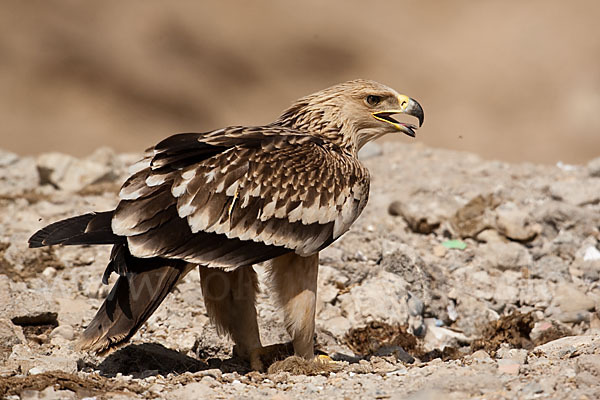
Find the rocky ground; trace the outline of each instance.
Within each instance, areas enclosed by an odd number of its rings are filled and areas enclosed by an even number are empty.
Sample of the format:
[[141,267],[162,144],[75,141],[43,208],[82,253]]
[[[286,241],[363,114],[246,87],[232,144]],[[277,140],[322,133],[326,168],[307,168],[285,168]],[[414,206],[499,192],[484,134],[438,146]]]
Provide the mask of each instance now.
[[[45,154],[34,159],[0,151],[0,397],[12,399],[62,398],[307,398],[491,398],[567,398],[590,399],[600,397],[600,158],[583,165],[545,166],[484,161],[474,155],[399,144],[367,147],[362,155],[373,176],[370,202],[363,215],[346,235],[321,254],[316,342],[319,349],[339,362],[315,365],[291,357],[274,363],[266,373],[250,372],[243,362],[231,357],[231,341],[218,336],[208,321],[196,273],[189,274],[127,346],[104,358],[75,351],[76,338],[93,316],[109,289],[100,282],[110,249],[103,247],[27,248],[27,239],[35,230],[57,219],[92,210],[106,210],[115,206],[117,189],[127,174],[127,166],[139,157],[100,149],[84,160],[61,154]],[[264,283],[258,306],[263,344],[287,341],[280,314]]]

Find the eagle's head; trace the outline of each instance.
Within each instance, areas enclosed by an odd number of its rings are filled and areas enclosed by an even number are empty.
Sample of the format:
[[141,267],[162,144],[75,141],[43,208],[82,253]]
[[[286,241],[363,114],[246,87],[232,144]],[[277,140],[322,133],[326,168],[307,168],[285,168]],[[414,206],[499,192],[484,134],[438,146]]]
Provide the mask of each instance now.
[[404,114],[416,117],[420,128],[424,119],[423,109],[417,101],[399,93],[385,85],[372,81],[359,79],[346,82],[328,88],[302,98],[297,101],[282,114],[277,123],[315,134],[323,135],[345,147],[350,147],[357,151],[368,142],[389,133],[402,132],[414,138],[417,126],[413,124],[396,120],[392,117],[397,114]]

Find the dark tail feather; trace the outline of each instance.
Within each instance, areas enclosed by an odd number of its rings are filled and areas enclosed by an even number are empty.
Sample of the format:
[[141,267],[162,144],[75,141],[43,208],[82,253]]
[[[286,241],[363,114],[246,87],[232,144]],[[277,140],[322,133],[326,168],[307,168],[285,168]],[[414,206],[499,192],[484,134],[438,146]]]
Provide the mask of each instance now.
[[99,244],[115,244],[124,240],[112,232],[111,223],[113,211],[106,212],[91,213],[78,216],[59,221],[49,225],[35,233],[29,240],[29,247],[33,248],[59,244],[64,245]]
[[193,266],[179,260],[170,260],[157,258],[145,259],[136,258],[128,255],[125,260],[127,264],[127,273],[119,277],[115,285],[92,321],[83,333],[79,343],[79,349],[93,351],[101,355],[126,343],[158,307],[167,295],[177,283]]

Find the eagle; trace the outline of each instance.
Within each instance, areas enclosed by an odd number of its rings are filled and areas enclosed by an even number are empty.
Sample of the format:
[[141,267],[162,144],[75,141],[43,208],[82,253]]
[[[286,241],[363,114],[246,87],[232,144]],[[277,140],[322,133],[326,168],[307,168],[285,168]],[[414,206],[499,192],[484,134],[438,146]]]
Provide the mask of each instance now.
[[28,241],[31,248],[56,245],[112,245],[110,259],[102,278],[105,285],[113,272],[119,276],[104,302],[80,337],[79,348],[103,355],[126,343],[188,272],[199,267],[201,288],[208,315],[219,333],[232,337],[235,354],[248,361],[252,369],[261,370],[270,346],[262,347],[255,308],[258,280],[252,265],[267,261],[269,283],[284,315],[284,320],[295,356],[314,359],[315,314],[319,252],[343,235],[359,216],[367,203],[370,181],[369,172],[359,160],[358,152],[367,143],[389,133],[403,133],[414,138],[417,125],[394,119],[396,113],[416,117],[420,128],[424,119],[423,109],[418,102],[382,84],[368,80],[353,80],[330,87],[297,100],[273,122],[262,126],[234,126],[202,133],[181,133],[168,137],[146,151],[143,158],[132,167],[131,175],[120,188],[118,206],[112,211],[93,212],[52,223],[35,233]]

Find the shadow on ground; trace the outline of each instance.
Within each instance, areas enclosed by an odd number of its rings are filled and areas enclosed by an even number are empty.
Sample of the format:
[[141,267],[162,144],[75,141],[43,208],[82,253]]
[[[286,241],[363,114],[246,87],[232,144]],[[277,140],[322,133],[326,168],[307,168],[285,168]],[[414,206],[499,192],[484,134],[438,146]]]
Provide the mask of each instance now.
[[115,377],[119,372],[123,375],[131,375],[137,378],[150,376],[159,374],[165,376],[171,373],[195,372],[209,368],[209,365],[197,359],[185,355],[177,351],[169,349],[157,343],[146,343],[142,344],[131,344],[111,354],[96,366],[89,366],[99,371],[102,376],[109,377]]

